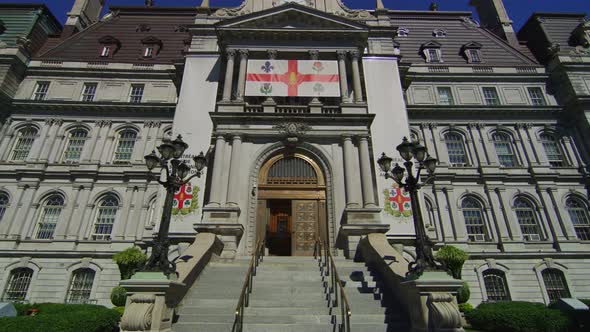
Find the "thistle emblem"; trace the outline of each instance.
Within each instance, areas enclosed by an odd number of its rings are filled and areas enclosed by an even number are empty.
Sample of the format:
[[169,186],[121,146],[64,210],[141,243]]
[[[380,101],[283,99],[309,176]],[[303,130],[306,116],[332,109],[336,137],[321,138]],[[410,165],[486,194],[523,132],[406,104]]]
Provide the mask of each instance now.
[[325,91],[325,87],[320,83],[316,83],[313,87],[313,91],[318,94],[320,94],[324,92]]
[[274,65],[273,67],[270,61],[266,61],[264,65],[260,68],[265,72],[268,73],[274,70]]
[[317,61],[315,62],[314,63],[312,69],[317,72],[322,72],[320,71],[324,70],[324,67],[322,63],[323,62]]
[[271,94],[273,90],[272,85],[271,83],[264,83],[261,85],[260,92],[262,93],[266,95],[267,95]]

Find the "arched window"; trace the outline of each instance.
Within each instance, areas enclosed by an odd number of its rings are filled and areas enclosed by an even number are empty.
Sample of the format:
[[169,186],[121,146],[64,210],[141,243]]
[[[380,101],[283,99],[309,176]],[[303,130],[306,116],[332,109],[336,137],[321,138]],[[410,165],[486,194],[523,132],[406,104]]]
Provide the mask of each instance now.
[[26,127],[21,129],[17,132],[14,146],[12,152],[11,160],[16,161],[24,161],[28,156],[32,147],[34,142],[37,135],[37,129],[33,127]]
[[119,200],[113,195],[107,195],[99,201],[95,217],[92,233],[92,239],[97,240],[111,240],[111,235],[116,218],[119,206]]
[[500,132],[497,132],[492,135],[492,138],[499,161],[500,165],[507,167],[515,167],[518,163],[514,151],[512,140],[508,134]]
[[0,220],[1,222],[8,206],[9,202],[9,197],[6,193],[2,192],[0,192]]
[[137,132],[131,129],[127,129],[120,132],[118,138],[117,146],[115,152],[114,162],[122,163],[126,163],[131,161],[132,156],[134,148],[137,138]]
[[156,225],[156,206],[157,198],[155,198],[151,200],[148,206],[148,217],[146,221],[146,226]]
[[557,301],[561,298],[570,298],[571,296],[565,277],[562,271],[555,269],[546,269],[541,272],[546,290],[550,301],[551,302]]
[[570,216],[571,221],[574,226],[577,237],[581,240],[585,240],[586,241],[590,240],[590,219],[588,211],[588,206],[577,197],[570,197],[566,202],[566,207]]
[[28,291],[33,275],[33,270],[28,268],[18,268],[11,271],[2,299],[8,301],[22,301],[26,300]]
[[66,148],[64,152],[64,162],[74,163],[79,162],[81,157],[82,151],[88,137],[88,130],[80,128],[69,131],[68,140]]
[[444,136],[445,141],[448,153],[449,159],[450,164],[455,165],[463,165],[467,164],[467,160],[464,141],[462,135],[454,132],[447,132]]
[[43,205],[36,231],[35,237],[38,239],[52,239],[54,235],[54,232],[64,206],[64,200],[62,196],[55,194],[46,199]]
[[542,144],[550,164],[553,167],[561,167],[565,166],[564,155],[558,139],[553,135],[549,133],[544,133],[540,135]]
[[278,160],[277,162],[273,164],[268,172],[267,184],[279,184],[283,185],[288,184],[306,184],[310,185],[318,183],[318,176],[312,165],[303,159],[295,157],[291,157]]
[[525,241],[537,241],[541,240],[541,232],[534,207],[532,203],[524,198],[520,197],[515,200],[514,205],[516,215],[523,237]]
[[72,276],[70,284],[66,301],[68,303],[87,303],[89,302],[93,284],[95,276],[95,271],[89,268],[83,268],[75,270],[72,274]]
[[483,272],[482,274],[486,291],[488,301],[510,301],[511,299],[506,280],[505,274],[503,271],[495,269],[490,269]]
[[484,218],[484,214],[482,206],[478,200],[472,197],[466,197],[462,202],[462,210],[465,221],[468,236],[470,241],[482,242],[487,240],[487,233]]

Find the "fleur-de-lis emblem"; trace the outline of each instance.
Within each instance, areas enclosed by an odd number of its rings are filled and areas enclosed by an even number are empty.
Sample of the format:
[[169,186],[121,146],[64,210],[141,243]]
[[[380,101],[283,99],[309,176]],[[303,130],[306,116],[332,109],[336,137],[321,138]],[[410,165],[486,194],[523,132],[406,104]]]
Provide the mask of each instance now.
[[274,65],[273,67],[270,61],[266,61],[264,65],[260,68],[265,72],[268,73],[274,70]]
[[261,85],[260,92],[262,93],[266,95],[267,95],[271,94],[273,90],[272,88],[272,84],[270,83],[264,83]]

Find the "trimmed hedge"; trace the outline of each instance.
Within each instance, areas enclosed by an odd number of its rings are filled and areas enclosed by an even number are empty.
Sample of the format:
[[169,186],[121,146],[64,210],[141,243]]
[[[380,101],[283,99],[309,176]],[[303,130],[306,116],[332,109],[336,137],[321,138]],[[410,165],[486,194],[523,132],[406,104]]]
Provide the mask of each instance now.
[[508,302],[482,303],[474,310],[465,312],[465,317],[474,329],[494,332],[498,331],[507,332],[560,332],[567,331],[571,324],[570,318],[565,315],[558,310],[551,309],[540,303],[522,302]]
[[[98,305],[72,304],[62,304],[47,303],[43,304],[15,304],[19,317],[6,317],[0,318],[0,331],[13,332],[17,331],[36,332],[110,332],[117,331],[119,321],[121,316],[117,311]],[[40,312],[35,316],[24,316],[29,309],[36,308]]]
[[110,298],[113,305],[117,307],[123,306],[124,307],[126,303],[126,289],[120,286],[116,286],[112,289],[111,293]]

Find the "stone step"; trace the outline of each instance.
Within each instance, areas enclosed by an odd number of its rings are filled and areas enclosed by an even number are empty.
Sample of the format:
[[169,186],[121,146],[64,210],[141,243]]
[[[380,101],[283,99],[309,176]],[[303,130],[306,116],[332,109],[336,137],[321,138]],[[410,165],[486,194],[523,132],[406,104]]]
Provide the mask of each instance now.
[[199,331],[208,332],[225,332],[232,331],[233,321],[230,323],[196,323],[192,322],[188,323],[181,322],[175,323],[172,327],[172,332],[195,332]]
[[270,307],[274,308],[297,307],[316,306],[320,307],[323,303],[327,309],[327,301],[323,302],[321,300],[313,299],[315,300],[303,299],[259,299],[251,298],[250,300],[249,307]]
[[[328,325],[333,322],[337,321],[338,315],[318,314],[295,315],[289,314],[280,316],[270,315],[253,315],[246,311],[244,318],[244,323],[249,324],[278,324],[282,325],[287,324],[295,324],[299,323],[308,324],[321,324]],[[362,315],[356,315],[351,318],[351,323],[353,322],[357,324],[374,324],[385,323],[385,315],[378,315],[364,314]]]
[[283,324],[279,325],[275,324],[245,324],[243,331],[246,332],[299,332],[303,331],[308,332],[324,332],[333,331],[332,325],[324,324]]

